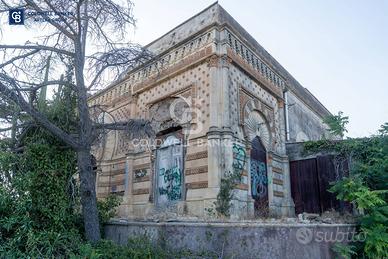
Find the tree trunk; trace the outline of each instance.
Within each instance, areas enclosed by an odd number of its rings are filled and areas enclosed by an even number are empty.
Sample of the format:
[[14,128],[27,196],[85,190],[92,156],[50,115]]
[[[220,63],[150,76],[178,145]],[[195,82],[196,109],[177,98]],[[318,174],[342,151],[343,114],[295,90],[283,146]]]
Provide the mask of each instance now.
[[92,170],[91,157],[90,150],[79,150],[77,153],[80,181],[81,200],[82,210],[84,222],[85,234],[88,241],[95,243],[99,241],[101,237],[97,205],[96,192],[96,177],[94,171]]
[[76,53],[74,61],[75,71],[75,79],[77,87],[77,102],[79,117],[79,141],[80,147],[77,151],[77,155],[80,179],[81,183],[80,187],[81,191],[81,202],[84,221],[85,234],[88,241],[95,243],[101,239],[96,194],[96,178],[93,171],[91,160],[91,146],[92,124],[89,114],[89,109],[87,101],[87,91],[84,80],[84,68],[85,56],[80,39],[80,38],[75,41],[75,53]]

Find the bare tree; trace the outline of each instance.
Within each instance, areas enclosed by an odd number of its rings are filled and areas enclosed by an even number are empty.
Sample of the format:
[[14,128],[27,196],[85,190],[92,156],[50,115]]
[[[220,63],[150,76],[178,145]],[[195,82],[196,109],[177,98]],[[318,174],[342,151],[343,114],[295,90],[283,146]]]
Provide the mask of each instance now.
[[[95,177],[93,173],[91,161],[91,146],[103,129],[116,129],[130,131],[139,127],[149,132],[148,123],[144,121],[135,119],[124,122],[106,124],[93,120],[90,115],[91,109],[88,105],[88,98],[90,91],[97,89],[106,83],[108,78],[110,82],[120,79],[128,69],[147,61],[150,57],[150,53],[138,45],[129,43],[126,36],[131,28],[135,23],[132,13],[133,3],[129,0],[124,0],[120,4],[112,0],[30,0],[9,2],[1,0],[0,9],[3,14],[7,13],[10,8],[24,8],[26,13],[35,13],[35,16],[26,16],[26,26],[44,33],[36,42],[27,42],[22,45],[0,45],[0,108],[7,125],[0,131],[15,130],[18,113],[28,114],[32,122],[44,128],[59,139],[76,151],[80,179],[81,201],[86,237],[89,241],[94,242],[99,241],[100,237],[95,184]],[[76,93],[77,105],[77,112],[79,119],[76,132],[66,132],[46,118],[36,104],[37,93],[43,89],[57,85],[70,88]],[[58,14],[55,19],[41,12],[68,12],[64,15]],[[41,24],[33,21],[37,14],[47,20]],[[65,76],[59,71],[65,71],[67,67],[71,68],[70,76]]]

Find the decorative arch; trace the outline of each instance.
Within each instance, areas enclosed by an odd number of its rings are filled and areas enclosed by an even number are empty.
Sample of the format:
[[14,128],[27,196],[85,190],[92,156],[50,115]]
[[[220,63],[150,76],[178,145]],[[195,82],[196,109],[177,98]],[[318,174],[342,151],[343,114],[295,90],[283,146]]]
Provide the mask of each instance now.
[[257,111],[258,110],[253,110],[249,114],[248,113],[244,119],[244,127],[245,137],[246,137],[248,141],[252,142],[253,141],[255,137],[260,137],[260,139],[264,146],[266,150],[271,150],[272,137],[268,122],[267,121],[261,112]]
[[[266,147],[267,151],[272,151],[275,149],[276,139],[275,113],[274,108],[271,104],[264,101],[260,99],[252,93],[240,85],[239,97],[240,101],[239,106],[239,122],[243,129],[244,136],[247,141],[252,142],[253,138],[257,136],[261,137]],[[257,135],[258,131],[260,131],[268,136],[261,136],[261,133]]]

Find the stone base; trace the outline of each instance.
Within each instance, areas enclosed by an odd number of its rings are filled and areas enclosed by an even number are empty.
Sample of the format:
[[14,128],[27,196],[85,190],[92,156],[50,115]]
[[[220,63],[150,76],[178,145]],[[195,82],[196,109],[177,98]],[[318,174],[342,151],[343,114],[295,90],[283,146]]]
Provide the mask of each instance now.
[[178,251],[183,249],[192,251],[196,253],[206,252],[211,254],[218,258],[268,258],[272,259],[297,258],[315,259],[324,258],[335,258],[332,248],[336,241],[341,242],[346,242],[347,237],[351,237],[355,230],[355,226],[346,224],[295,224],[273,223],[275,224],[248,222],[239,223],[185,222],[166,222],[162,223],[146,222],[112,222],[105,225],[105,237],[123,245],[127,243],[128,238],[132,238],[146,235],[152,243],[162,246],[166,249]]

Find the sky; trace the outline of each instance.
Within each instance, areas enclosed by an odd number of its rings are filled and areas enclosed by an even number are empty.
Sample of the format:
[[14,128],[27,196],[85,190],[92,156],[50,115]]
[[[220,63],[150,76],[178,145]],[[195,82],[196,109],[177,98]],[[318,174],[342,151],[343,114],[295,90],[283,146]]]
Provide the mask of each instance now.
[[[388,83],[386,79],[388,75],[388,1],[382,0],[365,1],[361,0],[291,0],[246,0],[242,1],[230,0],[219,0],[219,4],[237,20],[262,46],[306,88],[311,92],[333,113],[343,111],[349,118],[348,132],[347,137],[360,137],[374,134],[383,123],[388,121]],[[137,27],[133,36],[134,40],[142,44],[146,44],[154,40],[213,3],[213,0],[135,0],[134,14],[137,19]]]
[[[286,69],[305,87],[311,92],[333,113],[341,111],[350,118],[348,137],[361,137],[376,133],[381,124],[388,121],[388,84],[386,80],[388,73],[388,0],[367,1],[363,0],[271,0],[219,0],[220,5],[228,12]],[[215,0],[135,0],[134,14],[137,20],[136,30],[129,32],[131,40],[144,45],[149,43],[212,4]],[[20,26],[2,28],[0,43],[9,44],[24,42],[34,37],[35,33]]]

